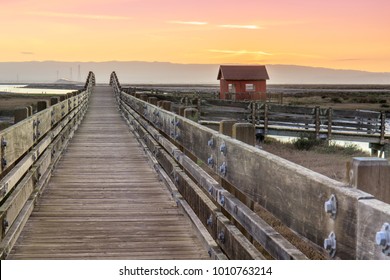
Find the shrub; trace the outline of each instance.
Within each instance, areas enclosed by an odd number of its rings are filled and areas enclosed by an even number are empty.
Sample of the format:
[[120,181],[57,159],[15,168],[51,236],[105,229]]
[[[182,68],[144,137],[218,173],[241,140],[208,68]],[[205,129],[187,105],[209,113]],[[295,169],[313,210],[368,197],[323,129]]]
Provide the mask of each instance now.
[[292,141],[293,144],[295,148],[296,148],[299,150],[309,150],[315,146],[316,146],[320,145],[321,141],[314,138],[315,137],[308,136],[310,137],[301,136],[300,137]]
[[342,99],[338,97],[333,97],[332,99],[331,97],[331,102],[336,103],[342,103]]

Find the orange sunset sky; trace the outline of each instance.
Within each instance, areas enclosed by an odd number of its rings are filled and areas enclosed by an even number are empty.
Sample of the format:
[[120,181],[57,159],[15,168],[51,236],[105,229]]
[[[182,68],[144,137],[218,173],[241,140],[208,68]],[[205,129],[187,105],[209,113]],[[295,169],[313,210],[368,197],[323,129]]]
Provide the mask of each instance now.
[[229,63],[250,64],[290,64],[383,72],[390,72],[390,0],[266,0],[79,0],[0,0],[0,27],[1,33],[0,62],[23,61],[44,61],[48,60],[65,61],[159,61],[179,63],[206,63],[225,64]]

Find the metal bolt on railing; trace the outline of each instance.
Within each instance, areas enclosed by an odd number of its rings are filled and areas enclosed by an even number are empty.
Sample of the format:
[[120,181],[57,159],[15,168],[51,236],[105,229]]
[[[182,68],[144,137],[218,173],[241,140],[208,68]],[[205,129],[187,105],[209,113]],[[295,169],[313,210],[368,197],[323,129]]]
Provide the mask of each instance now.
[[4,149],[6,148],[8,143],[7,143],[6,139],[2,138],[1,141],[1,148]]
[[3,157],[1,160],[2,169],[3,168],[7,166],[7,160]]
[[212,215],[211,215],[207,218],[206,223],[208,226],[212,225],[213,219],[212,220]]
[[336,251],[336,246],[337,244],[336,240],[336,236],[334,232],[331,232],[328,237],[324,241],[324,249],[329,253],[330,257],[334,258]]
[[208,139],[208,146],[212,148],[214,147],[214,140],[212,137],[209,141]]
[[225,143],[223,143],[220,145],[220,149],[219,149],[222,154],[225,155],[226,155],[227,151],[227,147]]
[[335,195],[332,194],[329,200],[327,200],[324,204],[324,209],[326,213],[330,214],[333,219],[336,217],[337,211],[337,201]]
[[222,162],[224,163],[219,167],[219,171],[221,175],[226,176],[227,172],[227,167],[226,162]]
[[376,244],[379,246],[381,246],[383,254],[387,255],[385,256],[390,256],[390,224],[388,223],[384,223],[380,231],[377,232],[375,238]]
[[218,239],[223,245],[225,242],[225,236],[223,231],[222,231],[218,233]]
[[212,154],[207,160],[207,164],[211,167],[215,166],[214,165],[214,160],[212,156]]
[[221,194],[220,193],[219,200],[220,204],[223,205],[225,204],[225,197]]

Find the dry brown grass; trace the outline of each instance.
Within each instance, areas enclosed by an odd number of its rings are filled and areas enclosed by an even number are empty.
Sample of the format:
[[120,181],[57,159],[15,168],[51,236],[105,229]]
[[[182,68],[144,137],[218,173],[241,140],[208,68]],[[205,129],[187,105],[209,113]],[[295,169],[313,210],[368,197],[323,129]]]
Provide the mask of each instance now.
[[319,147],[308,150],[299,150],[291,143],[283,143],[276,140],[272,140],[270,141],[266,141],[262,144],[262,148],[266,151],[286,159],[300,165],[319,173],[331,178],[342,182],[346,180],[346,168],[347,162],[351,161],[352,157],[370,156],[366,152],[360,151],[355,151],[352,153],[344,152],[342,147],[335,149],[324,149],[324,147]]

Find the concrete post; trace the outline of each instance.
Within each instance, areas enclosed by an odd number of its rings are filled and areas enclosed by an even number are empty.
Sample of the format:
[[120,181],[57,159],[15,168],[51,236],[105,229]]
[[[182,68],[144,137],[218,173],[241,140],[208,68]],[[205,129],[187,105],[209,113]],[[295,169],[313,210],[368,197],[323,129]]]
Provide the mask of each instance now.
[[255,146],[256,142],[256,132],[255,127],[253,124],[245,123],[237,123],[233,125],[232,132],[232,137],[245,143],[250,145]]
[[28,113],[28,108],[26,107],[22,108],[19,108],[15,109],[14,114],[14,124],[15,124],[25,119],[29,116]]
[[233,133],[233,125],[237,123],[237,121],[235,120],[223,120],[220,122],[219,131],[219,132],[225,135],[232,137]]
[[353,158],[351,166],[350,174],[349,179],[351,186],[366,192],[387,203],[390,203],[390,190],[389,186],[390,178],[390,165],[387,159],[364,157],[360,157],[358,158]]
[[45,101],[38,101],[37,104],[37,112],[39,112],[43,110],[44,110],[49,107],[48,105],[48,101],[44,100]]
[[198,122],[199,118],[198,110],[194,108],[186,108],[184,111],[184,117],[191,120],[195,122]]

